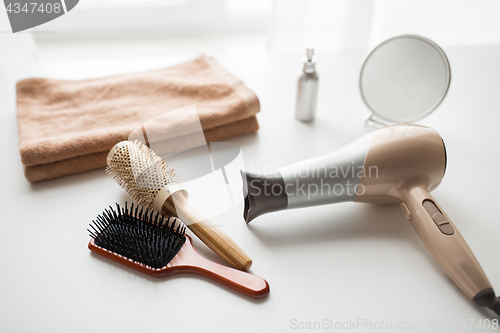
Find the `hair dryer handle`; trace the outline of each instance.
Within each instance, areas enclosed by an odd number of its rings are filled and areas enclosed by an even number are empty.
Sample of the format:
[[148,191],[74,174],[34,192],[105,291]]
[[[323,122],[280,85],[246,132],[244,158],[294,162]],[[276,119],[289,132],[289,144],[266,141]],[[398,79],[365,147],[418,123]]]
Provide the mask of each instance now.
[[462,236],[458,231],[444,211],[437,203],[427,190],[420,187],[415,187],[405,197],[405,202],[401,204],[402,209],[406,212],[408,218],[419,236],[429,251],[446,272],[450,278],[454,281],[465,294],[479,304],[475,298],[479,293],[492,288],[490,283],[474,255]]

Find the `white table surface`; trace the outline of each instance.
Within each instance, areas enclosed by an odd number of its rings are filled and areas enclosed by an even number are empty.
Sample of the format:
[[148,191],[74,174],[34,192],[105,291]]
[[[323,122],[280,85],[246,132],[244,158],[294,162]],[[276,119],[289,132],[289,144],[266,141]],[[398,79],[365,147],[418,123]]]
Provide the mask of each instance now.
[[[352,331],[368,331],[389,323],[397,331],[486,331],[473,326],[496,318],[492,312],[475,306],[451,281],[427,251],[398,206],[381,206],[347,203],[267,214],[246,225],[242,217],[242,204],[214,219],[253,259],[252,273],[266,278],[271,288],[270,296],[262,300],[252,300],[203,277],[185,274],[159,279],[149,277],[94,254],[88,250],[87,224],[108,205],[130,199],[118,185],[101,170],[33,184],[25,180],[18,150],[14,82],[19,79],[34,76],[75,79],[161,67],[187,59],[181,57],[164,59],[142,59],[64,63],[5,68],[0,70],[0,130],[3,146],[1,199],[3,212],[0,248],[0,332],[256,332],[307,331],[298,327],[309,322],[333,323],[333,329],[324,327],[318,331],[335,331],[335,325],[361,324],[348,327]],[[448,169],[442,184],[433,194],[464,236],[496,290],[500,294],[500,224],[496,212],[500,179],[498,175],[500,136],[500,45],[445,49],[451,62],[452,78],[449,94],[437,111],[418,123],[436,128],[445,140],[448,151]],[[247,168],[278,167],[335,150],[373,129],[364,125],[367,111],[360,98],[357,86],[358,72],[363,51],[318,54],[320,82],[319,102],[316,122],[305,124],[294,120],[295,77],[300,64],[300,55],[246,56],[218,56],[218,60],[256,92],[261,101],[260,128],[258,133],[229,140],[240,145]],[[197,240],[198,249],[209,258],[221,262]],[[457,329],[466,320],[467,329]]]

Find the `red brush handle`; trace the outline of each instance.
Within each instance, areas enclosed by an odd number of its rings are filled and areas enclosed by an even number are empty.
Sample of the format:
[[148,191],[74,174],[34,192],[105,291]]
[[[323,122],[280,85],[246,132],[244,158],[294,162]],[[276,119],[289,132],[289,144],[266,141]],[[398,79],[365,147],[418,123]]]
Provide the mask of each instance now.
[[269,294],[270,289],[266,280],[257,276],[232,268],[210,261],[199,254],[193,246],[190,236],[186,236],[186,241],[182,248],[172,261],[168,265],[172,273],[177,273],[186,272],[199,274],[219,282],[241,293],[254,298],[262,298]]
[[245,272],[212,262],[200,255],[193,246],[190,236],[185,235],[186,239],[185,243],[177,254],[167,266],[157,269],[152,268],[102,248],[94,243],[94,239],[91,239],[88,246],[90,250],[115,261],[154,277],[162,277],[173,274],[185,272],[199,274],[219,282],[241,293],[254,298],[261,298],[267,296],[270,290],[267,281],[261,278]]

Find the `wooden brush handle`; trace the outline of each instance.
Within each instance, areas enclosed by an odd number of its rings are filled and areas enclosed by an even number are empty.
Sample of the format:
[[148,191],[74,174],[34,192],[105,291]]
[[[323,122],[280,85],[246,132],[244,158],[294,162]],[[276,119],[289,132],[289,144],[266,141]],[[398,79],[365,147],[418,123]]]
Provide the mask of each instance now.
[[177,273],[188,272],[202,275],[225,285],[241,293],[254,298],[261,298],[267,296],[270,290],[269,286],[266,280],[257,276],[215,263],[205,258],[198,253],[191,243],[191,239],[187,236],[186,243],[176,257],[171,261],[171,271]]
[[192,207],[181,191],[172,194],[164,203],[162,207],[162,213],[176,216],[187,225],[190,230],[211,249],[222,258],[236,268],[242,270],[246,271],[252,266],[252,261],[244,251],[228,236],[219,228]]

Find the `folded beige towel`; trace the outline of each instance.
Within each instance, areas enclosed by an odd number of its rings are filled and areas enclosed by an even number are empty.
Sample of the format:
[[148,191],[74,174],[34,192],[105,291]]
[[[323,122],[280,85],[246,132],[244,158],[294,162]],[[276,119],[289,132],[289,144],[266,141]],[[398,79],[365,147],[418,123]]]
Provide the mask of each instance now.
[[[219,141],[259,130],[255,115],[261,110],[257,96],[239,80],[225,70],[211,57],[203,57],[168,68],[146,72],[119,75],[89,80],[71,81],[34,78],[17,82],[17,110],[21,160],[24,166],[26,178],[31,182],[87,171],[105,166],[107,153],[115,143],[127,139],[132,130],[151,119],[172,110],[195,104],[205,136],[206,141]],[[181,128],[185,119],[179,118],[165,125],[166,131],[178,135],[175,128]]]

